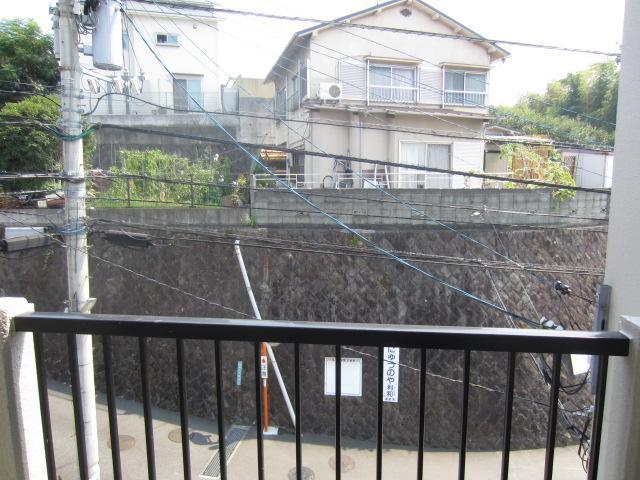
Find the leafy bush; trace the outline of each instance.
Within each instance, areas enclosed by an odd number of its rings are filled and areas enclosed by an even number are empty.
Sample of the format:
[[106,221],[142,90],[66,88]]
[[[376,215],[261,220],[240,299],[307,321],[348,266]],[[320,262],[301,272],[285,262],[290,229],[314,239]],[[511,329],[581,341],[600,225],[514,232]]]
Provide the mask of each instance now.
[[[576,185],[570,170],[562,163],[559,153],[554,149],[550,147],[544,155],[522,144],[506,144],[501,146],[500,151],[500,157],[507,160],[509,171],[512,172],[514,178],[540,181],[563,185],[574,186]],[[562,199],[569,199],[575,197],[575,191],[558,188],[555,188],[552,194],[555,198]],[[506,186],[509,188],[522,188],[522,184],[507,181]],[[519,168],[515,168],[515,159],[523,166]],[[534,185],[528,185],[528,188],[540,188]]]
[[[195,162],[183,157],[166,153],[159,150],[137,151],[119,151],[120,166],[112,168],[111,173],[115,176],[132,174],[132,178],[114,178],[109,181],[105,192],[95,196],[131,202],[135,205],[156,203],[159,207],[165,204],[206,205],[220,205],[223,196],[233,196],[235,203],[242,203],[244,192],[239,188],[244,179],[239,179],[234,183],[231,178],[229,161],[217,157],[208,165],[202,160]],[[219,186],[214,184],[229,184],[229,186]]]

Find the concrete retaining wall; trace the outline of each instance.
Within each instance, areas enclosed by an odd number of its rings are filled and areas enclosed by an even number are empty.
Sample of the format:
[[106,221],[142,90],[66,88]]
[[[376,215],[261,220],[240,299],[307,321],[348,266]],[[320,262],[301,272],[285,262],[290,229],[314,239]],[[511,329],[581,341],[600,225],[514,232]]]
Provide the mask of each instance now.
[[[358,227],[375,226],[421,226],[433,224],[429,219],[473,225],[489,223],[520,225],[584,225],[603,224],[598,219],[607,218],[609,195],[587,192],[577,192],[574,198],[567,200],[557,200],[550,189],[448,189],[430,190],[418,189],[388,190],[389,193],[410,204],[418,211],[425,212],[425,217],[409,209],[392,198],[375,189],[339,190],[315,189],[301,191],[313,202],[324,210],[336,215],[347,224]],[[259,226],[295,226],[326,225],[332,222],[299,199],[282,189],[258,189],[251,192],[252,215]]]
[[[388,260],[273,249],[243,247],[243,254],[263,318],[308,321],[416,324],[503,327],[510,325],[504,315],[457,295],[430,280]],[[98,299],[94,313],[220,317],[231,318],[235,314],[200,299],[205,298],[243,312],[251,311],[232,245],[199,242],[128,249],[97,234],[90,236],[92,254],[111,263],[90,258],[91,292]],[[603,268],[607,232],[600,229],[500,229],[501,242],[492,228],[475,228],[470,235],[496,249],[506,248],[512,257],[522,262]],[[556,278],[570,284],[576,293],[592,299],[599,276],[540,273],[534,278],[518,270],[499,268],[490,271],[508,310],[537,318],[524,293],[525,286],[539,313],[560,322],[567,328],[591,328],[593,306],[578,299],[557,297],[552,284]],[[24,295],[41,311],[61,311],[66,297],[65,251],[53,244],[45,249],[18,252],[0,257],[0,295]],[[426,443],[433,448],[458,448],[461,395],[461,352],[432,350],[428,354]],[[472,353],[469,447],[476,449],[499,449],[501,444],[506,361],[505,353]],[[543,447],[546,435],[548,390],[527,354],[518,356],[512,448]],[[385,442],[415,445],[417,441],[417,414],[419,353],[405,348],[401,351],[400,402],[385,404]],[[302,353],[303,431],[332,434],[334,398],[323,394],[324,358],[333,355],[331,348],[303,346]],[[228,421],[249,424],[254,420],[252,346],[241,342],[225,343],[223,354],[227,415]],[[399,250],[457,257],[497,259],[451,232],[433,228],[420,230],[371,231],[366,234],[378,244]],[[344,436],[374,438],[376,369],[375,350],[347,345],[342,356],[363,359],[363,397],[346,397],[343,403]],[[189,341],[186,349],[190,414],[211,418],[215,415],[213,342]],[[150,345],[152,401],[162,408],[177,409],[177,393],[174,340],[152,340]],[[485,267],[443,263],[438,258],[419,264],[433,274],[490,301],[499,302]],[[136,339],[114,339],[114,368],[117,395],[140,401],[139,365]],[[354,246],[352,235],[333,229],[243,229],[233,229],[244,236],[261,236]],[[65,337],[46,336],[48,373],[61,381],[68,378]],[[272,422],[288,430],[292,429],[282,397],[274,384],[271,406]],[[289,391],[293,391],[292,345],[282,345],[275,350]],[[101,344],[95,341],[96,388],[104,389]],[[588,405],[590,397],[561,395],[566,409],[576,410]],[[116,267],[116,264],[194,295],[190,296]],[[563,426],[559,427],[559,444],[573,441]],[[244,362],[240,385],[236,385],[238,361]],[[572,417],[581,428],[583,417]],[[577,379],[565,378],[564,383],[573,384]]]

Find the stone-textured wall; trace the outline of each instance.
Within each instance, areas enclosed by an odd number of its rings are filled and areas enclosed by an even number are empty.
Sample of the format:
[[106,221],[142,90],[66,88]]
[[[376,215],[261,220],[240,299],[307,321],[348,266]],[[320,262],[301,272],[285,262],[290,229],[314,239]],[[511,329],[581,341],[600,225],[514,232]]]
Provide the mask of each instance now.
[[[244,247],[243,252],[263,318],[315,321],[509,327],[505,315],[481,306],[389,260]],[[142,249],[113,245],[97,234],[91,236],[92,254],[166,283],[243,312],[251,311],[231,245],[179,242],[177,246],[155,246]],[[98,298],[94,313],[234,317],[232,313],[152,282],[94,258],[91,262],[92,295]],[[507,249],[511,257],[519,261],[548,265],[573,265],[585,268],[603,269],[607,233],[597,228],[556,229],[558,228],[500,230],[501,243],[492,229],[478,229],[467,232],[498,250]],[[508,267],[490,270],[507,309],[537,318],[524,293],[525,286],[539,314],[560,321],[568,328],[590,329],[593,306],[575,298],[561,298],[552,290],[556,278],[569,283],[579,295],[592,298],[600,276],[538,273],[537,278]],[[0,261],[3,295],[22,295],[35,303],[37,311],[61,310],[66,293],[64,250],[53,247],[47,250],[20,252]],[[456,448],[459,436],[462,352],[430,350],[428,356],[426,440],[429,447]],[[499,394],[505,384],[506,354],[473,352],[472,360],[468,447],[480,449],[498,449],[502,438],[503,395]],[[513,448],[543,446],[546,432],[548,391],[527,354],[518,356],[513,434]],[[324,356],[334,356],[330,347],[301,347],[303,431],[333,433],[334,398],[323,396]],[[254,421],[253,346],[239,342],[223,344],[225,399],[229,421],[250,423]],[[405,349],[401,350],[400,403],[384,405],[385,441],[408,444],[417,442],[417,416],[419,352]],[[387,248],[457,257],[496,259],[490,253],[446,230],[424,230],[368,232],[369,237]],[[348,346],[342,351],[345,357],[363,357],[363,397],[343,399],[343,435],[372,439],[375,433],[376,362],[374,349]],[[213,342],[188,341],[186,348],[190,412],[198,416],[215,417]],[[151,385],[154,405],[176,409],[175,341],[151,339]],[[485,268],[442,263],[439,258],[420,265],[438,277],[493,302],[499,302]],[[114,339],[117,394],[140,400],[139,368],[136,339]],[[351,235],[335,230],[285,230],[243,229],[242,234],[343,244],[353,244]],[[52,334],[47,338],[49,373],[59,379],[67,378],[65,343]],[[289,390],[293,391],[292,345],[274,348]],[[274,380],[271,399],[273,423],[291,428],[284,404]],[[95,355],[98,390],[104,387],[101,344],[96,340]],[[562,399],[569,410],[588,405],[589,396],[581,395]],[[242,385],[236,385],[236,362],[243,361]],[[565,429],[560,427],[560,444],[571,441]]]

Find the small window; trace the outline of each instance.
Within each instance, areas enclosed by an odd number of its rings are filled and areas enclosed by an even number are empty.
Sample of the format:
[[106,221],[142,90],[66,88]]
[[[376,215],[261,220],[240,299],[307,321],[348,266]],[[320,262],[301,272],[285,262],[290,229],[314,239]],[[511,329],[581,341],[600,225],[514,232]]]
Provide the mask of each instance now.
[[164,34],[156,34],[156,44],[161,45],[166,45],[177,46],[179,45],[178,40],[178,35],[176,34],[172,34],[166,33]]

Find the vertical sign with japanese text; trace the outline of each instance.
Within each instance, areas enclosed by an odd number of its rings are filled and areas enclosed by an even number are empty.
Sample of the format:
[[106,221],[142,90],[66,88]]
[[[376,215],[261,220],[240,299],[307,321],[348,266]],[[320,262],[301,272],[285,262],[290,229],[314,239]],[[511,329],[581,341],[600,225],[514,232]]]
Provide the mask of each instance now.
[[396,403],[398,402],[399,382],[399,357],[400,349],[397,347],[384,347],[383,382],[383,401]]

